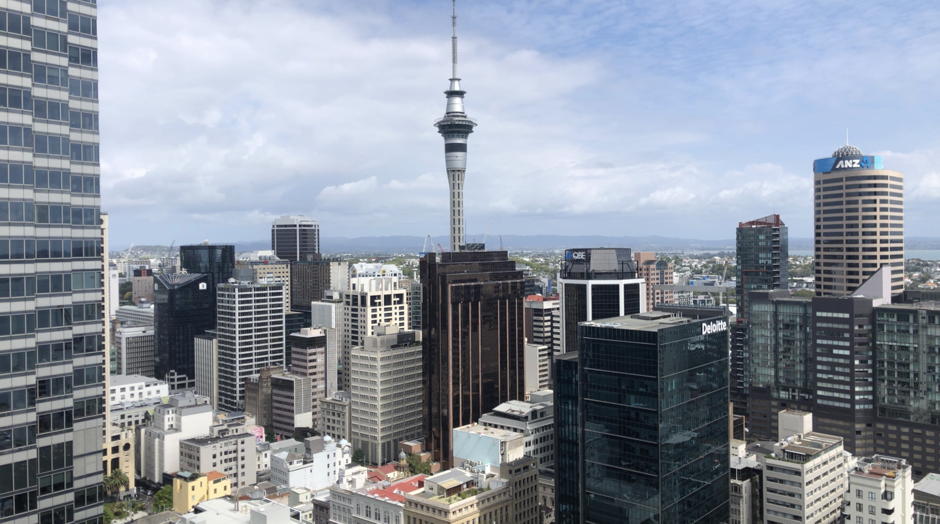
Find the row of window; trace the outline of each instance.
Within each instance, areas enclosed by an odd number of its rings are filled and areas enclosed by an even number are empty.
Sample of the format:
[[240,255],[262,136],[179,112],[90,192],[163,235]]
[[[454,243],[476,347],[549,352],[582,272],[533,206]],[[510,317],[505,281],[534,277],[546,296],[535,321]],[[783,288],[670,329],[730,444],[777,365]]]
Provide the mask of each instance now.
[[0,279],[0,298],[7,298],[28,297],[36,295],[36,282],[35,277],[4,277]]
[[38,359],[39,363],[44,363],[68,361],[72,359],[72,342],[60,342],[44,344],[40,344],[37,349]]
[[57,411],[39,414],[37,416],[37,421],[38,435],[69,429],[73,428],[73,412],[71,408]]
[[77,111],[69,111],[69,118],[70,128],[94,131],[99,131],[99,117],[98,113]]
[[65,34],[37,28],[33,28],[32,33],[32,43],[34,48],[61,53],[66,53],[68,50],[67,38]]
[[18,314],[0,315],[0,336],[30,334],[35,332],[36,326],[36,317],[35,313],[16,313]]
[[42,64],[34,64],[32,71],[33,73],[33,82],[36,84],[41,84],[65,88],[69,88],[71,93],[71,87],[67,68]]
[[39,478],[39,495],[41,496],[72,489],[73,485],[72,471],[69,470],[45,476]]
[[[81,508],[90,505],[97,504],[104,501],[104,494],[103,485],[99,484],[93,486],[81,489],[75,491],[75,508]],[[85,524],[92,521],[85,521]]]
[[31,92],[29,89],[16,88],[12,87],[0,87],[0,107],[4,108],[13,109],[28,110],[33,108]]
[[73,45],[69,45],[68,48],[69,64],[93,67],[97,67],[98,54],[96,49]]
[[10,353],[0,354],[0,374],[17,373],[31,371],[35,369],[36,365],[36,353],[33,350]]
[[30,54],[26,52],[14,50],[0,49],[0,69],[16,72],[25,73],[29,73],[32,69],[32,64]]
[[68,13],[68,27],[70,31],[90,36],[97,36],[97,23],[95,17],[86,16],[73,13]]
[[68,14],[67,3],[65,0],[33,0],[32,3],[33,12],[46,15],[51,17],[58,18],[65,20]]
[[28,37],[31,35],[31,21],[29,15],[25,15],[7,11],[0,11],[0,31],[6,32]]
[[100,179],[96,176],[71,175],[65,171],[38,169],[34,170],[32,165],[26,164],[15,164],[0,163],[0,184],[8,184],[34,186],[38,189],[50,189],[71,191],[72,193],[99,194],[100,190]]
[[[34,142],[34,136],[31,128],[22,126],[4,124],[0,124],[0,146],[11,146],[18,147],[33,148]],[[67,137],[66,142],[67,145]]]
[[37,395],[39,399],[43,399],[48,398],[71,394],[73,390],[73,382],[71,376],[57,376],[44,378],[37,380]]
[[6,497],[0,497],[0,517],[10,517],[19,514],[25,513],[36,510],[38,506],[37,501],[37,492],[34,490]]
[[69,326],[74,323],[95,320],[99,320],[102,318],[101,309],[98,303],[87,303],[69,306],[52,308],[38,309],[36,312],[37,329],[55,328]]
[[35,143],[34,152],[38,154],[42,154],[62,156],[69,156],[69,138],[64,136],[50,135],[41,135],[37,134],[35,137]]
[[94,258],[101,255],[101,240],[47,239],[0,239],[0,260],[56,259],[61,258]]
[[67,504],[44,511],[40,513],[40,524],[64,524],[71,523],[74,519],[74,508],[73,504]]
[[76,97],[98,100],[98,82],[95,80],[90,80],[75,78],[67,79],[70,95]]
[[27,459],[9,464],[0,465],[0,494],[6,494],[15,491],[29,488],[37,485],[37,463],[36,459]]
[[[64,224],[96,226],[100,224],[97,208],[89,207],[72,207],[64,205],[57,205],[35,204],[35,222],[41,224]],[[2,207],[0,207],[0,213],[2,213]]]
[[35,407],[36,403],[36,387],[28,387],[24,388],[4,391],[0,392],[0,413],[6,413]]
[[76,400],[74,403],[74,418],[78,419],[100,415],[104,413],[104,399],[99,397],[82,400]]
[[80,162],[95,163],[99,162],[99,144],[86,144],[73,142],[71,145],[71,152],[70,159],[73,161]]
[[36,426],[33,424],[18,427],[6,428],[0,429],[0,451],[20,448],[34,445],[36,441]]
[[49,100],[37,99],[34,101],[33,112],[34,118],[58,121],[67,121],[69,117],[68,103],[59,101]]

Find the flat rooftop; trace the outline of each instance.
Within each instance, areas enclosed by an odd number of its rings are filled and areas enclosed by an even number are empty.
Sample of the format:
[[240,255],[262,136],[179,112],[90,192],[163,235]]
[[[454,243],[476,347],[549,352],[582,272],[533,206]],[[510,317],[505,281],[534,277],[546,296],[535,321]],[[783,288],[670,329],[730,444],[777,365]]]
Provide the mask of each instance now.
[[835,446],[843,444],[843,439],[837,436],[814,432],[810,432],[799,436],[795,436],[788,440],[781,446],[782,450],[791,453],[796,453],[810,457],[824,452]]
[[[688,317],[677,316],[670,312],[652,311],[631,315],[599,319],[580,323],[586,326],[657,332],[658,331],[667,328],[691,323],[707,319],[696,319]],[[718,318],[721,316],[717,315],[713,318]]]
[[164,382],[156,378],[139,375],[119,375],[115,374],[110,376],[109,387],[124,386],[132,384],[146,383],[148,385],[154,385],[165,384]]
[[912,303],[901,303],[885,304],[877,307],[877,309],[887,309],[906,310],[910,311],[917,310],[940,310],[940,301],[931,300]]
[[505,441],[513,440],[523,436],[519,433],[512,431],[484,426],[477,423],[456,428],[453,430],[462,432],[486,436]]
[[[914,485],[914,491],[934,497],[940,500],[940,473],[930,473]],[[915,494],[915,498],[919,498],[917,494]]]

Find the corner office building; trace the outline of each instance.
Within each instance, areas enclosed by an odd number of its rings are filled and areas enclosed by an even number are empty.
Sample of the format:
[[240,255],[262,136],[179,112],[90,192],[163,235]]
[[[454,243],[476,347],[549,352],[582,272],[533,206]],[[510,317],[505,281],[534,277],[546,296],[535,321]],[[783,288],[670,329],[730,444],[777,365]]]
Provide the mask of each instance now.
[[423,343],[427,444],[435,459],[449,464],[451,460],[453,428],[476,422],[480,416],[508,400],[522,400],[524,396],[524,277],[505,251],[464,251],[426,254],[420,261],[420,272],[424,300],[422,306]]
[[883,265],[891,269],[891,291],[894,296],[904,291],[904,251],[903,218],[904,210],[903,173],[884,169],[883,158],[879,156],[866,156],[856,147],[847,145],[836,150],[830,158],[818,159],[814,163],[815,281],[816,294],[820,296],[839,296],[849,294]]
[[99,189],[100,185],[98,116],[97,11],[94,1],[4,1],[0,71],[0,255],[3,308],[0,321],[0,522],[101,522],[104,493],[102,488],[104,403],[103,283],[102,232]]
[[556,360],[556,471],[563,472],[556,483],[556,523],[602,522],[680,522],[717,523],[729,520],[728,383],[728,318],[723,315],[697,319],[656,311],[583,323],[579,327],[580,350],[577,357],[569,353]]
[[578,322],[633,314],[646,311],[646,288],[643,278],[638,278],[636,264],[629,249],[625,248],[566,249],[559,274],[559,291],[561,302],[561,334],[562,352],[578,351]]

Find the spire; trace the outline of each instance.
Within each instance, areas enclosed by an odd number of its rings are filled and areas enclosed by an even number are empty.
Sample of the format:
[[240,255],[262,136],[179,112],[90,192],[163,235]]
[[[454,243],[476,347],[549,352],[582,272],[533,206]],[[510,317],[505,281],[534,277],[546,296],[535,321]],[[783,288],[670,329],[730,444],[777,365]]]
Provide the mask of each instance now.
[[456,0],[452,0],[452,75],[452,79],[458,78],[457,73],[457,37],[456,26],[457,22],[456,5]]

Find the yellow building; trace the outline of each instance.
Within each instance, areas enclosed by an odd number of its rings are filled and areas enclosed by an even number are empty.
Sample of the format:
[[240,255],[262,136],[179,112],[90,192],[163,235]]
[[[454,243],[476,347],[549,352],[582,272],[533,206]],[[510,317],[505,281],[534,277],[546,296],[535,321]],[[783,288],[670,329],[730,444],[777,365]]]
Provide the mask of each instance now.
[[104,437],[104,448],[103,463],[105,476],[110,476],[114,470],[120,469],[124,474],[128,482],[127,486],[121,488],[119,493],[134,492],[135,488],[135,432],[133,428],[123,429],[115,425],[111,425],[110,431],[106,431]]
[[223,497],[231,494],[231,480],[221,473],[216,471],[210,471],[204,475],[187,472],[180,472],[173,478],[173,511],[182,514],[190,512],[196,505],[207,500]]

